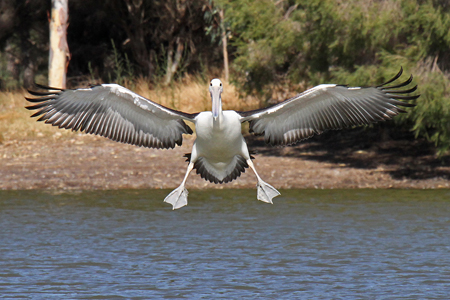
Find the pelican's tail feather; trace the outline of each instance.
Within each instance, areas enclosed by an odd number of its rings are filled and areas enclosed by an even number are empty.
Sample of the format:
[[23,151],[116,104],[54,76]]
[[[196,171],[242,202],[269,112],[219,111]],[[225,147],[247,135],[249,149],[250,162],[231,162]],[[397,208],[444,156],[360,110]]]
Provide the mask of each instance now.
[[274,187],[267,183],[261,180],[259,180],[257,184],[257,199],[264,202],[273,204],[272,199],[280,195],[280,194],[277,189],[274,188]]
[[245,173],[245,169],[249,167],[245,159],[240,155],[235,155],[230,161],[226,163],[226,167],[222,169],[216,167],[206,159],[204,157],[200,157],[195,161],[194,168],[197,174],[200,174],[201,178],[217,184],[227,183],[232,181],[239,177],[241,173]]
[[171,192],[164,200],[164,202],[169,203],[173,205],[173,210],[178,209],[182,207],[187,205],[188,203],[187,198],[188,200],[188,190],[183,186],[185,185],[180,185],[180,186]]

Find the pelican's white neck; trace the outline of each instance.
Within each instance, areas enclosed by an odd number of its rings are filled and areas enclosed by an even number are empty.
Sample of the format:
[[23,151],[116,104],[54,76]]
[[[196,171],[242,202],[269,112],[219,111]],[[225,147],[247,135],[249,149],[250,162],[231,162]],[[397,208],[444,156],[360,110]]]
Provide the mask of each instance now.
[[213,121],[214,125],[220,125],[222,121],[223,118],[222,105],[221,93],[223,92],[223,87],[222,82],[218,79],[213,79],[210,84],[209,90],[211,95],[212,107],[212,111]]

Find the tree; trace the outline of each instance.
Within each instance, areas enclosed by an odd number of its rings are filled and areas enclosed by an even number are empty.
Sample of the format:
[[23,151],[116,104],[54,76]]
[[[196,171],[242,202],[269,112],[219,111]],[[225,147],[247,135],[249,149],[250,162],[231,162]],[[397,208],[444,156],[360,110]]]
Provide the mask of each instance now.
[[186,70],[186,68],[196,62],[200,65],[205,61],[197,62],[205,57],[208,61],[213,55],[208,51],[210,44],[205,33],[205,24],[204,13],[208,7],[207,0],[190,1],[184,0],[151,1],[137,0],[111,0],[109,6],[113,8],[110,12],[115,15],[111,17],[126,35],[122,40],[116,40],[118,45],[125,51],[131,53],[130,58],[136,62],[137,70],[142,75],[150,79],[160,76],[164,76],[163,83],[168,85],[176,74]]
[[50,25],[50,38],[49,61],[49,86],[61,88],[66,88],[66,73],[70,56],[67,40],[68,12],[68,0],[52,0],[52,5]]
[[227,35],[224,18],[224,11],[222,8],[220,11],[220,17],[221,33],[223,50],[224,70],[225,75],[225,79],[228,83],[229,79],[229,64],[228,59],[227,40]]
[[10,88],[19,86],[23,86],[27,88],[32,86],[34,82],[34,76],[41,64],[48,59],[42,57],[48,53],[47,45],[48,39],[48,24],[46,16],[49,6],[48,0],[36,0],[32,1],[24,0],[0,0],[0,51],[0,57],[2,60],[0,75],[3,82],[2,88]]

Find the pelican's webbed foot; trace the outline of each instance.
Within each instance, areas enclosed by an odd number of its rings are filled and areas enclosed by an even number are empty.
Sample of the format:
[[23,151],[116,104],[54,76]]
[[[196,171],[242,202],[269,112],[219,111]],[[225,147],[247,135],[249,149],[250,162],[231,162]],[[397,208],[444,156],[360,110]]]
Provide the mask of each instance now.
[[173,205],[173,210],[178,209],[188,204],[187,197],[188,199],[188,190],[183,186],[185,185],[181,185],[170,193],[164,200],[164,202],[169,203]]
[[275,197],[279,196],[281,194],[274,187],[267,183],[261,180],[259,180],[257,184],[257,199],[264,202],[273,204],[272,199]]

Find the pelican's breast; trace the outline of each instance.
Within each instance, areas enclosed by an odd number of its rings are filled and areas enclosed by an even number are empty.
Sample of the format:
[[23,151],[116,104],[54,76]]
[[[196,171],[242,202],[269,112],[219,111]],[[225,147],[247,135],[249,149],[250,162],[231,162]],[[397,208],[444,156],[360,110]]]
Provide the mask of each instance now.
[[213,124],[212,112],[203,112],[198,115],[196,119],[196,130],[197,138],[194,145],[198,158],[194,166],[202,177],[212,182],[220,183],[230,181],[238,177],[244,170],[248,166],[246,160],[248,157],[248,151],[241,130],[241,125],[238,114],[233,111],[224,111],[221,124]]
[[237,154],[241,154],[243,139],[241,129],[241,125],[238,114],[233,111],[223,111],[223,118],[220,125],[213,123],[212,112],[203,112],[198,115],[196,119],[196,132],[197,138],[196,140],[198,155],[210,158],[223,159],[228,159]]

